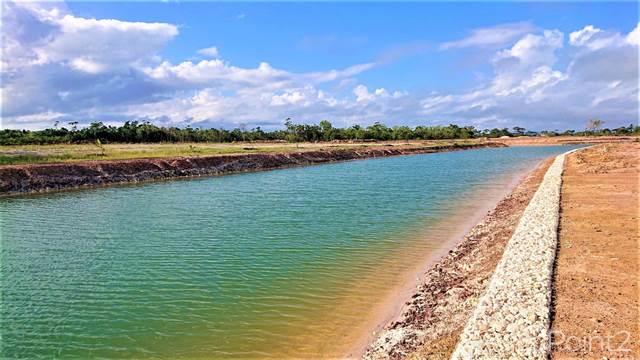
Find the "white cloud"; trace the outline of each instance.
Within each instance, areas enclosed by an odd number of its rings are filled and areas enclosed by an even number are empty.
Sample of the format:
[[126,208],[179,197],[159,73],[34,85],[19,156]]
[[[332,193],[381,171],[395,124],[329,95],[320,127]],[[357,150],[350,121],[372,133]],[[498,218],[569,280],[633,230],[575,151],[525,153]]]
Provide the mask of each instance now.
[[[635,35],[634,31],[630,32],[627,36],[625,36],[617,32],[610,31],[606,31],[596,28],[592,25],[587,25],[583,29],[570,33],[570,44],[575,47],[585,49],[592,50],[590,51],[613,47],[617,47],[630,45],[634,45],[634,39]],[[637,45],[638,41],[635,41],[635,45]]]
[[383,88],[379,88],[370,94],[366,86],[360,84],[354,88],[353,92],[356,96],[356,102],[365,102],[373,100],[377,97],[383,97],[388,96],[387,91]]
[[98,74],[106,70],[106,66],[102,64],[89,59],[84,57],[79,57],[71,60],[70,65],[75,69],[91,74]]
[[637,27],[627,35],[588,26],[569,35],[569,43],[581,51],[572,53],[565,68],[559,68],[557,62],[558,54],[563,47],[563,34],[556,30],[546,30],[539,34],[526,34],[511,47],[497,52],[493,60],[494,78],[488,83],[472,91],[460,94],[431,94],[421,102],[424,114],[431,116],[442,116],[452,119],[465,118],[480,124],[490,122],[550,129],[581,128],[588,118],[601,117],[612,127],[638,122],[638,58]]
[[334,106],[338,104],[338,100],[332,97],[321,90],[317,90],[314,86],[308,85],[302,88],[287,89],[281,92],[278,92],[271,96],[270,106],[291,106],[291,105],[303,107],[308,107],[320,104],[324,104],[330,107]]
[[165,61],[156,66],[145,67],[141,70],[151,78],[172,87],[195,86],[209,86],[216,85],[223,89],[234,90],[257,88],[272,91],[314,84],[325,83],[352,77],[372,68],[374,64],[358,64],[339,70],[330,70],[321,72],[295,73],[275,68],[265,62],[260,63],[256,68],[245,68],[234,66],[221,59],[213,59],[196,62],[186,61],[175,65]]
[[60,3],[47,4],[3,2],[2,85],[2,127],[50,127],[54,120],[88,122],[94,120],[115,123],[123,120],[148,119],[164,125],[190,124],[231,127],[243,122],[252,126],[277,127],[289,116],[298,122],[315,122],[327,118],[339,126],[379,121],[392,125],[397,121],[411,125],[423,124],[433,118],[441,122],[475,123],[480,126],[522,125],[535,128],[578,127],[585,118],[600,116],[610,125],[638,121],[638,27],[626,34],[586,26],[568,35],[570,47],[564,48],[564,34],[557,30],[538,30],[528,23],[518,23],[473,30],[468,38],[442,45],[442,49],[468,47],[493,48],[493,75],[475,88],[457,93],[432,93],[426,97],[363,83],[360,75],[380,65],[370,62],[321,71],[293,72],[261,61],[254,67],[239,67],[223,59],[215,47],[200,49],[198,53],[208,57],[198,61],[171,62],[161,57],[163,47],[178,36],[178,27],[172,24],[131,22],[109,19],[88,19],[73,15]]
[[556,50],[563,46],[563,34],[557,30],[545,30],[542,35],[528,34],[523,37],[514,44],[511,48],[499,51],[494,59],[501,66],[506,66],[510,71],[512,66],[519,67],[525,67],[529,68],[544,64],[551,64],[555,62],[556,58]]
[[581,46],[585,44],[590,39],[595,35],[601,32],[601,30],[594,28],[591,24],[582,29],[574,32],[570,33],[570,44],[576,46]]
[[77,68],[83,70],[87,69],[89,73],[103,72],[109,70],[122,69],[135,63],[152,57],[170,40],[178,34],[178,28],[172,24],[156,23],[128,22],[110,19],[87,19],[66,15],[60,18],[47,20],[50,24],[56,27],[55,37],[41,47],[35,49],[40,64],[68,62]]
[[550,67],[556,62],[556,51],[563,47],[563,34],[557,30],[545,30],[542,35],[528,34],[523,37],[514,44],[511,48],[498,51],[493,59],[493,63],[496,74],[492,86],[494,91],[499,94],[510,89],[524,78],[535,72],[541,67]]
[[198,54],[208,56],[214,58],[216,58],[220,56],[219,51],[217,47],[213,46],[211,47],[205,48],[198,50]]
[[81,121],[141,118],[157,119],[166,124],[199,122],[233,124],[239,122],[272,122],[284,115],[313,118],[319,113],[332,114],[334,118],[342,115],[339,107],[348,112],[349,101],[339,99],[329,92],[316,88],[321,84],[351,80],[356,76],[374,67],[373,63],[356,64],[342,69],[297,73],[275,68],[264,61],[253,69],[235,66],[220,58],[216,47],[201,49],[198,54],[214,57],[195,62],[185,61],[175,64],[162,59],[158,54],[163,46],[177,35],[177,27],[170,24],[133,22],[105,19],[84,19],[51,7],[43,8],[31,3],[26,5],[7,3],[2,19],[13,19],[18,28],[28,31],[39,30],[37,41],[25,42],[23,38],[34,38],[34,34],[9,33],[3,47],[3,51],[12,50],[9,59],[13,68],[3,67],[3,126],[51,126],[44,119],[56,113],[56,119],[82,118]]
[[504,24],[490,27],[473,29],[467,37],[457,40],[443,43],[439,46],[441,50],[470,47],[498,47],[504,45],[513,40],[525,34],[533,31],[534,27],[528,22],[519,22],[517,23]]
[[63,113],[70,116],[78,111],[97,114],[100,108],[152,98],[157,95],[158,87],[140,75],[138,68],[142,64],[155,62],[163,46],[179,33],[175,25],[160,23],[128,22],[110,19],[91,19],[76,17],[69,13],[63,3],[16,3],[7,1],[2,3],[2,53],[2,106],[3,126],[13,122],[17,127],[22,117],[36,114]]
[[626,38],[626,40],[629,44],[633,45],[640,46],[640,24],[639,22],[635,29],[628,34]]

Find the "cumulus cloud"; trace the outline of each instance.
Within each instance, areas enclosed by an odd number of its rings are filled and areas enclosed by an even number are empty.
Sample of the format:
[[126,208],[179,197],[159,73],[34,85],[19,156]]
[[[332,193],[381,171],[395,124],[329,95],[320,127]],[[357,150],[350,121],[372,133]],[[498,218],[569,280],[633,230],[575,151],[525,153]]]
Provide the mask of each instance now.
[[170,40],[178,34],[178,29],[175,25],[159,23],[128,22],[110,19],[97,20],[81,18],[69,15],[53,21],[59,26],[57,35],[44,46],[36,50],[40,61],[44,63],[57,62],[75,62],[86,66],[80,66],[81,70],[85,68],[101,71],[123,69],[135,63],[149,59],[154,55]]
[[393,125],[398,121],[409,125],[457,122],[470,123],[485,127],[522,125],[532,128],[579,127],[586,118],[600,116],[611,125],[638,121],[638,45],[640,31],[638,27],[626,34],[590,26],[565,34],[557,30],[539,30],[528,23],[518,23],[473,30],[467,38],[441,45],[442,49],[470,47],[494,48],[490,63],[494,70],[489,80],[470,90],[457,93],[430,93],[426,96],[362,83],[360,75],[375,68],[389,65],[379,61],[356,64],[339,69],[303,72],[295,72],[275,67],[266,62],[259,62],[253,67],[239,67],[222,58],[217,47],[199,49],[200,60],[170,61],[162,57],[162,49],[179,36],[179,28],[173,24],[120,21],[115,19],[92,19],[75,16],[61,3],[22,3],[2,2],[2,128],[40,128],[51,126],[54,120],[67,121],[77,120],[84,124],[94,120],[115,123],[127,120],[150,120],[162,125],[190,125],[234,127],[241,123],[251,126],[278,127],[287,116],[299,122],[315,122],[326,118],[340,126],[378,121]]
[[[83,121],[116,117],[127,119],[132,117],[153,118],[176,123],[202,122],[231,124],[241,121],[259,121],[262,116],[275,116],[281,112],[298,113],[284,107],[302,107],[316,111],[339,105],[339,101],[325,91],[315,88],[320,84],[349,79],[374,67],[373,63],[358,64],[341,69],[303,73],[297,73],[275,68],[263,61],[253,69],[235,66],[222,59],[216,47],[200,49],[197,53],[212,58],[195,62],[186,61],[175,64],[162,59],[159,54],[163,47],[178,34],[178,28],[173,24],[130,22],[109,19],[90,19],[77,17],[55,6],[6,2],[3,6],[3,23],[12,25],[13,31],[3,31],[3,70],[2,75],[3,127],[42,127],[50,125],[48,119],[77,118]],[[278,111],[267,111],[271,106]]]
[[353,90],[353,92],[356,97],[356,102],[361,103],[372,101],[383,98],[389,98],[398,99],[409,94],[405,91],[396,91],[391,94],[384,88],[380,88],[376,89],[372,92],[369,92],[368,88],[364,85],[361,84],[356,86]]
[[598,117],[605,119],[610,126],[620,126],[638,122],[638,56],[637,27],[628,34],[606,31],[590,25],[569,34],[569,43],[574,49],[565,68],[558,66],[558,53],[563,47],[563,34],[557,30],[545,30],[540,34],[526,34],[511,47],[497,52],[493,60],[494,76],[490,82],[472,91],[459,94],[432,94],[421,101],[424,114],[468,119],[480,124],[490,123],[531,126],[535,128],[581,128],[587,118]]
[[110,19],[91,19],[75,17],[60,3],[48,3],[44,4],[3,2],[2,22],[3,50],[2,87],[2,126],[22,127],[22,122],[33,124],[32,119],[43,119],[39,126],[44,126],[44,116],[35,116],[39,114],[60,114],[71,115],[79,111],[96,114],[101,106],[109,106],[144,99],[148,100],[158,95],[158,87],[148,81],[136,68],[142,63],[153,62],[164,45],[178,34],[178,28],[172,24],[129,22]]
[[570,44],[576,46],[581,46],[585,45],[588,41],[596,35],[601,32],[601,30],[593,27],[593,25],[588,25],[582,29],[577,31],[570,33]]

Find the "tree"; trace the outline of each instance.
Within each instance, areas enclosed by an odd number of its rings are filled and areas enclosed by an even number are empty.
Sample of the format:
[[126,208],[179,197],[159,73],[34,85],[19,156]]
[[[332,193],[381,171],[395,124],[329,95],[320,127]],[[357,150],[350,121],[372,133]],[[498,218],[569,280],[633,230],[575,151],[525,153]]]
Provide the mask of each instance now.
[[393,134],[394,134],[393,138],[397,140],[409,140],[413,138],[414,136],[414,132],[409,127],[405,126],[397,126],[393,128]]
[[242,142],[246,141],[246,132],[247,124],[245,123],[240,123],[239,126],[239,128],[241,132]]
[[291,142],[296,141],[296,126],[292,121],[290,117],[288,117],[287,119],[286,117],[284,124],[287,130],[287,140]]
[[602,120],[595,118],[594,119],[590,119],[587,123],[587,130],[592,131],[592,132],[597,130],[602,126],[604,122]]
[[526,129],[522,127],[516,126],[515,125],[512,129],[514,130],[515,134],[520,136],[525,134]]
[[322,134],[324,140],[327,141],[333,140],[333,130],[331,122],[327,120],[321,120],[319,124]]

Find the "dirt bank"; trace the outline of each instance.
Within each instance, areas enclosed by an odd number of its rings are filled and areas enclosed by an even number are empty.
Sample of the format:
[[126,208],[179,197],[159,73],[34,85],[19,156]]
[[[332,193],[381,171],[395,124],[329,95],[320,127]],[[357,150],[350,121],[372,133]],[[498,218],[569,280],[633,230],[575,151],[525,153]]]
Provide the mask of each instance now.
[[497,143],[483,143],[479,144],[458,144],[443,146],[346,149],[336,150],[295,152],[291,153],[229,155],[203,157],[156,159],[147,159],[116,161],[100,161],[33,165],[13,165],[0,167],[0,195],[46,191],[120,183],[127,183],[185,177],[192,177],[264,170],[329,162],[402,155],[430,153],[490,147],[503,147],[507,145]]
[[554,336],[552,357],[557,359],[578,358],[603,359],[640,359],[639,259],[638,221],[639,211],[638,184],[640,172],[638,161],[640,144],[608,144],[594,147],[568,156],[563,181],[560,218],[559,247],[556,261],[555,280],[555,316],[552,325]]
[[556,145],[579,144],[620,143],[618,142],[639,142],[639,136],[564,136],[542,137],[534,137],[522,136],[520,137],[502,138],[494,139],[495,142],[499,142],[509,146],[547,146]]
[[364,357],[368,359],[390,359],[413,358],[448,359],[456,346],[459,336],[467,320],[472,313],[480,296],[484,291],[508,241],[511,237],[523,212],[539,185],[552,159],[542,164],[522,180],[509,195],[499,202],[497,206],[477,225],[467,234],[462,242],[427,272],[418,291],[407,304],[399,320],[391,323],[378,339],[369,346]]

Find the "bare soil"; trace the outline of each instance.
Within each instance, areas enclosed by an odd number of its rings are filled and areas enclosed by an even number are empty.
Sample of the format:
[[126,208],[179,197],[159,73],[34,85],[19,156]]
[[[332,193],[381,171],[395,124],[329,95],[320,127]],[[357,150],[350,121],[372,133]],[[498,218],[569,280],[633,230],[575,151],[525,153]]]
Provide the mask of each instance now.
[[578,144],[587,144],[585,143],[594,144],[605,143],[628,142],[638,142],[638,136],[565,136],[543,137],[536,137],[520,136],[522,137],[503,138],[493,139],[494,141],[502,143],[509,146],[546,146],[555,145]]
[[604,144],[572,154],[567,157],[563,179],[559,239],[559,248],[556,261],[554,296],[554,316],[552,327],[554,338],[552,357],[556,359],[588,358],[593,359],[640,359],[639,281],[639,258],[638,231],[639,201],[638,197],[640,144]]

